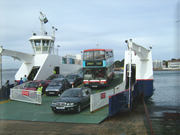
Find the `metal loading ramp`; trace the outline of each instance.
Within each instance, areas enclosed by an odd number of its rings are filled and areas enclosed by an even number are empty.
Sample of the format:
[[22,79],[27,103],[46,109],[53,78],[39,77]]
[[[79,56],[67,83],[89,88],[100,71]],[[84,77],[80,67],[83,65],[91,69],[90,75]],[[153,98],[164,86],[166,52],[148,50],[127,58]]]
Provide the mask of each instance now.
[[22,102],[16,101],[8,101],[10,100],[3,101],[1,101],[6,103],[0,104],[0,119],[3,120],[17,120],[28,121],[55,122],[75,123],[89,123],[98,124],[108,117],[109,112],[108,109],[109,109],[108,106],[96,112],[92,113],[90,112],[90,108],[89,106],[83,109],[81,113],[60,113],[56,114],[52,112],[50,106],[53,99],[58,98],[55,96],[43,96],[42,99],[42,105],[39,105]]

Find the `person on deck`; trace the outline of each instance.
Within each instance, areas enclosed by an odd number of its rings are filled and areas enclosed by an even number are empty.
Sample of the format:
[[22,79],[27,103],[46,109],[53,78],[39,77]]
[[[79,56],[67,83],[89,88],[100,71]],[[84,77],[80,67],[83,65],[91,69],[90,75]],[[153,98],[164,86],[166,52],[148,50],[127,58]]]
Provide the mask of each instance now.
[[54,69],[53,73],[56,74],[56,71]]
[[18,85],[18,82],[15,80],[13,84],[13,88],[14,87]]
[[22,76],[20,79],[20,83],[18,84],[22,84],[23,83]]
[[23,78],[22,77],[23,82],[26,82],[27,80],[27,78],[25,74]]
[[9,81],[8,79],[4,86],[5,88],[5,93],[6,99],[9,98],[10,92],[10,86]]
[[39,94],[43,95],[42,94],[43,87],[41,83],[40,83],[37,89],[38,94]]

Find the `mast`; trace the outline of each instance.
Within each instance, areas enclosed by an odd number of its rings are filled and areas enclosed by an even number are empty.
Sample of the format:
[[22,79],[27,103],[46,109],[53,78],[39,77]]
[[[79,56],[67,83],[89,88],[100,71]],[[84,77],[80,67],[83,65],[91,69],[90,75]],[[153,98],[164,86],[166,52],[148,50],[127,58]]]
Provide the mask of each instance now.
[[41,24],[41,35],[43,35],[44,25],[43,21],[44,17],[43,13],[40,11],[40,16],[41,14],[40,18]]

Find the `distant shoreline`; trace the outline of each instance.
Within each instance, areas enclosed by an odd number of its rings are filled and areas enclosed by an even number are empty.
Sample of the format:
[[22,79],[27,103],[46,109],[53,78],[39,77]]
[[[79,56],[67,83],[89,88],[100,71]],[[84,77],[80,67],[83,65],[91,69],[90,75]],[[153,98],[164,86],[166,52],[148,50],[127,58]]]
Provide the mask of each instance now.
[[2,71],[17,71],[19,69],[2,69]]
[[153,71],[180,71],[179,67],[178,69],[168,68],[164,68],[162,69],[153,69]]

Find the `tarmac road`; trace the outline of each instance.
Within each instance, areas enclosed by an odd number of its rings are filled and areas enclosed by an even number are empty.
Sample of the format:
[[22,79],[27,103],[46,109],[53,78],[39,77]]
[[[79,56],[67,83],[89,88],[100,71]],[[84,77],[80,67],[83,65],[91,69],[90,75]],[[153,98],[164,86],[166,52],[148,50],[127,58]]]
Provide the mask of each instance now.
[[112,134],[125,135],[146,135],[150,134],[147,124],[147,123],[143,106],[141,103],[137,103],[139,104],[134,104],[133,108],[131,111],[121,112],[118,113],[111,118],[107,118],[106,120],[99,124],[78,124],[72,123],[42,122],[36,122],[22,121],[4,120],[0,120],[0,134],[11,135],[22,135],[26,134],[35,135],[57,135],[64,134],[62,135],[75,134],[109,134],[114,135]]

